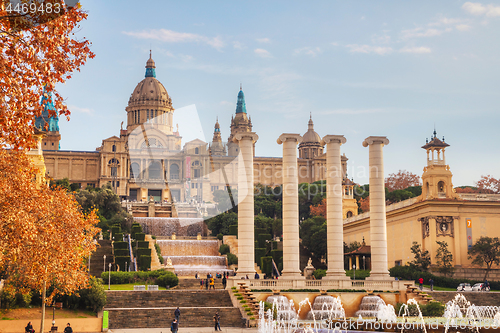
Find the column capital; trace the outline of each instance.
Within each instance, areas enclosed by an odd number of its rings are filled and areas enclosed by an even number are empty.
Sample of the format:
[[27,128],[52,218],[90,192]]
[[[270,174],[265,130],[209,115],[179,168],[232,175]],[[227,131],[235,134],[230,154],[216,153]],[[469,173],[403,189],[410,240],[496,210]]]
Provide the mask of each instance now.
[[249,139],[253,141],[254,144],[258,139],[259,138],[257,134],[254,132],[239,132],[241,133],[236,133],[233,138],[233,142],[236,143],[245,139]]
[[345,144],[347,140],[346,139],[343,135],[328,135],[324,136],[321,142],[322,146],[323,145],[330,143],[339,143],[340,145]]
[[281,144],[287,141],[295,141],[297,145],[298,144],[302,142],[302,136],[299,134],[288,133],[284,133],[280,135],[281,136],[277,139],[277,143],[280,144]]
[[385,145],[389,144],[389,140],[384,136],[369,136],[362,143],[364,147],[367,147],[369,145],[376,144],[380,144]]

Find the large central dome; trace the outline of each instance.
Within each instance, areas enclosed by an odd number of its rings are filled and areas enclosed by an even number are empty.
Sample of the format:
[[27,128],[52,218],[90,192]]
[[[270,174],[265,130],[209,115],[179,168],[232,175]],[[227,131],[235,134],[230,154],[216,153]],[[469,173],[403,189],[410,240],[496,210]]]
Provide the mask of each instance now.
[[137,126],[147,123],[169,135],[173,133],[172,123],[174,110],[172,107],[172,103],[171,99],[162,83],[156,79],[155,63],[152,58],[150,53],[149,59],[147,60],[145,78],[137,84],[130,97],[126,110],[128,115],[127,120],[127,130],[130,134]]

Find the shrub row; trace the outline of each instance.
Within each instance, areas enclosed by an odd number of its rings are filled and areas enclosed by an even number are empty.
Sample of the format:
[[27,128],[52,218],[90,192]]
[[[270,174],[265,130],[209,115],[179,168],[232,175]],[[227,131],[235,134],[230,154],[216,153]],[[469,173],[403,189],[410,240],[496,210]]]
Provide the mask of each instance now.
[[[466,279],[460,279],[460,280],[452,278],[433,275],[432,273],[419,271],[409,266],[396,266],[389,269],[391,277],[396,277],[400,278],[404,280],[414,280],[418,285],[418,281],[421,277],[426,285],[431,278],[434,282],[434,286],[444,287],[451,288],[455,288],[461,283],[470,283],[472,287],[472,285],[476,283],[480,283],[485,281],[470,280]],[[500,282],[496,281],[489,281],[491,290],[500,290]]]
[[[171,277],[168,280],[170,288],[178,284],[178,278],[172,273],[168,271],[162,269],[160,270],[151,271],[121,272],[111,272],[111,284],[125,284],[145,281],[152,280],[157,280],[160,276],[167,275]],[[109,272],[103,272],[101,277],[104,281],[108,281]]]
[[[422,315],[426,317],[443,317],[445,309],[445,305],[439,302],[432,302],[427,304],[421,304],[419,305]],[[417,316],[419,315],[417,307],[415,304],[408,305],[406,314],[409,316]],[[403,311],[401,311],[403,304],[398,302],[395,307],[395,311],[396,315],[403,315]]]

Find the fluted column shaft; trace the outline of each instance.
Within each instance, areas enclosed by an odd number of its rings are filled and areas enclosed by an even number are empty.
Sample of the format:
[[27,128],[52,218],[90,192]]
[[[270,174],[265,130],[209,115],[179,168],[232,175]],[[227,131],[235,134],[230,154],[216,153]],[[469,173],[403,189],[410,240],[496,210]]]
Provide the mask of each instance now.
[[248,274],[252,278],[255,272],[254,265],[255,258],[254,249],[254,201],[253,180],[254,176],[253,169],[253,143],[259,138],[256,134],[252,132],[246,133],[237,133],[233,140],[239,144],[240,152],[238,156],[238,266],[237,275],[244,277]]
[[327,172],[326,176],[327,184],[327,256],[328,262],[327,279],[348,279],[345,274],[344,265],[343,240],[343,225],[342,204],[343,190],[342,186],[343,176],[343,171],[341,161],[340,146],[347,141],[343,135],[328,135],[323,138],[322,144],[326,144],[326,164]]
[[372,136],[365,139],[362,146],[366,147],[369,146],[369,166],[370,206],[370,235],[371,257],[372,267],[369,280],[385,280],[390,279],[388,270],[387,251],[387,235],[386,218],[385,195],[384,175],[383,154],[383,146],[388,144],[389,140],[385,137]]
[[283,179],[283,263],[282,279],[296,279],[301,277],[300,272],[299,237],[298,181],[297,146],[303,139],[299,134],[292,134],[284,133],[279,138],[277,142],[283,145],[283,161],[282,165]]

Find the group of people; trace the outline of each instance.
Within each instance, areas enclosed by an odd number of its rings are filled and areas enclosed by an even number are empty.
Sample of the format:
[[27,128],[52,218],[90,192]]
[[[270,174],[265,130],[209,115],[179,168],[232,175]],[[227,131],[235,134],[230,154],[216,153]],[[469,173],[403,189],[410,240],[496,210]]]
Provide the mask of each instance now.
[[[179,307],[177,307],[177,308],[174,312],[174,319],[171,324],[171,328],[170,328],[172,333],[178,333],[180,313],[181,314]],[[221,318],[217,310],[214,316],[213,315],[214,323],[214,327],[215,331],[222,331],[220,325],[220,320]],[[71,332],[66,332],[65,330],[65,333],[73,333]]]
[[[30,321],[25,328],[25,332],[28,333],[35,333],[35,330],[33,328],[31,321]],[[73,333],[73,331],[70,325],[70,323],[67,323],[67,325],[64,330],[64,333]]]
[[[211,273],[207,273],[206,279],[201,278],[200,281],[200,291],[205,286],[206,290],[211,289],[215,289],[215,279],[212,275]],[[224,289],[226,289],[227,283],[227,278],[229,274],[225,272],[222,274],[216,274],[216,278],[221,278],[222,276],[222,282],[221,280]],[[198,273],[196,273],[194,278],[198,279],[199,278]]]

